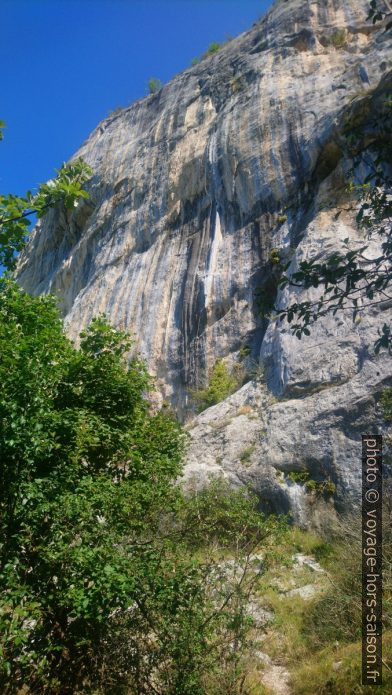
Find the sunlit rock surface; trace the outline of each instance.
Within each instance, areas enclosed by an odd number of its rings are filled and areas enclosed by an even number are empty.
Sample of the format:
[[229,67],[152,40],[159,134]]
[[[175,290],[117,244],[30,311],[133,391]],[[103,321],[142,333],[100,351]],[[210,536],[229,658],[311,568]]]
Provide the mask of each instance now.
[[[187,414],[190,387],[200,384],[218,357],[233,358],[243,346],[265,365],[266,385],[245,386],[236,396],[236,410],[248,404],[249,388],[262,391],[254,417],[211,428],[214,408],[197,418],[193,433],[186,473],[188,478],[210,468],[242,483],[249,480],[269,506],[280,509],[295,508],[298,518],[308,514],[303,497],[278,477],[281,471],[305,467],[316,477],[330,477],[336,485],[338,503],[358,495],[360,468],[360,433],[374,425],[377,395],[392,373],[388,358],[375,359],[371,348],[383,320],[381,308],[355,325],[348,314],[318,324],[310,336],[300,342],[283,326],[260,320],[254,293],[270,272],[269,252],[276,247],[295,266],[303,258],[337,249],[344,238],[360,239],[344,190],[347,167],[341,157],[338,132],[341,116],[351,103],[376,87],[392,68],[390,39],[383,29],[366,22],[368,0],[280,0],[252,29],[226,44],[217,54],[180,74],[160,90],[101,122],[76,154],[93,166],[90,202],[81,204],[71,216],[55,209],[38,225],[18,266],[17,279],[30,293],[56,292],[61,298],[69,334],[74,337],[98,314],[105,312],[114,324],[132,333],[163,393],[183,419]],[[247,466],[240,462],[241,448],[253,447]],[[299,297],[293,290],[277,298],[284,304]]]

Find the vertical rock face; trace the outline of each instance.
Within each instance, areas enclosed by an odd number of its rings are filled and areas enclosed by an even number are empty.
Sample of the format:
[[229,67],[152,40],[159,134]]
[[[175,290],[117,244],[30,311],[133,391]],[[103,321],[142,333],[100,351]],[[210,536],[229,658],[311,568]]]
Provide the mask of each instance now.
[[[367,350],[380,318],[367,317],[361,326],[354,326],[348,317],[326,322],[301,344],[285,328],[260,321],[254,293],[270,272],[269,252],[276,247],[295,264],[306,255],[327,253],[347,237],[358,238],[352,212],[341,211],[345,172],[336,135],[338,120],[351,101],[375,88],[391,67],[389,35],[366,21],[368,0],[280,0],[251,30],[228,43],[215,55],[178,75],[158,92],[103,120],[76,154],[92,165],[95,174],[90,184],[91,202],[81,204],[70,219],[55,209],[36,229],[18,266],[17,279],[32,293],[55,292],[61,296],[69,333],[75,337],[97,314],[105,312],[114,324],[133,333],[137,345],[180,414],[186,410],[188,387],[201,382],[216,359],[235,353],[245,345],[266,364],[269,392],[292,400],[273,406],[267,403],[265,450],[271,467],[297,466],[308,458],[298,454],[301,427],[298,418],[308,413],[302,424],[302,436],[313,427],[325,437],[309,435],[312,445],[311,460],[328,459],[330,475],[338,476],[337,449],[320,456],[328,436],[340,437],[339,456],[344,447],[344,437],[356,442],[359,435],[343,424],[343,412],[354,397],[349,383],[361,383],[361,395],[369,394],[359,375],[370,370],[373,393],[378,388],[376,372],[385,380],[390,366],[376,367]],[[315,400],[314,391],[329,385],[346,385],[335,407],[324,389]],[[353,478],[347,473],[341,489],[350,487]],[[244,477],[233,457],[238,479]],[[331,416],[320,423],[326,408]],[[283,431],[283,443],[276,444]]]

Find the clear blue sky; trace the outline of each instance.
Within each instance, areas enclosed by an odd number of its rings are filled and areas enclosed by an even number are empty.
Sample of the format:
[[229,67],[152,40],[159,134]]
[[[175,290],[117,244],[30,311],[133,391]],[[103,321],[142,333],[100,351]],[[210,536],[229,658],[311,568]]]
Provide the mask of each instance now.
[[54,169],[71,156],[101,119],[118,106],[126,106],[147,93],[146,85],[150,76],[158,77],[164,82],[190,65],[192,58],[201,54],[212,41],[222,41],[246,30],[272,5],[271,0],[2,0],[0,28],[0,63],[2,67],[0,116],[7,124],[4,141],[0,143],[0,193],[22,193],[51,177]]

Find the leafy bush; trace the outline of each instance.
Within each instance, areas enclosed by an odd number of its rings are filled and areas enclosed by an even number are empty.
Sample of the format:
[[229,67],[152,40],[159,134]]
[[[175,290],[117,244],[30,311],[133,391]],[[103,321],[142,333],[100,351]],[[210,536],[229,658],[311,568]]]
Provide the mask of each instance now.
[[55,692],[64,669],[68,674],[70,658],[81,676],[86,665],[85,647],[105,634],[109,612],[129,604],[130,596],[142,588],[137,556],[125,552],[125,546],[148,529],[151,534],[159,525],[159,504],[164,499],[167,512],[176,505],[177,493],[171,484],[181,469],[182,437],[178,424],[161,415],[150,417],[143,395],[150,384],[144,364],[135,358],[125,370],[123,358],[129,347],[128,336],[111,328],[102,318],[95,320],[89,330],[82,334],[80,351],[75,350],[63,333],[54,298],[30,298],[9,280],[3,280],[0,297],[0,333],[2,344],[0,371],[2,386],[0,400],[1,520],[1,575],[2,655],[3,689],[10,679],[19,684],[28,676],[28,682],[45,684]]
[[203,389],[195,389],[190,392],[198,405],[200,412],[205,409],[222,401],[236,390],[240,386],[240,382],[237,376],[230,372],[227,366],[222,359],[218,359],[215,363],[210,373],[208,386]]
[[382,413],[384,418],[387,422],[392,422],[392,388],[387,386],[382,392],[380,401],[382,409]]
[[331,35],[329,40],[330,44],[336,48],[340,48],[345,46],[347,42],[347,38],[345,29],[338,29]]
[[277,537],[284,536],[287,530],[287,519],[283,514],[279,517],[271,516],[267,517],[258,511],[258,499],[244,487],[234,491],[226,481],[216,477],[207,487],[193,493],[188,499],[181,513],[184,527],[191,531],[190,536],[185,538],[188,545],[195,550],[207,545],[224,547],[233,549],[239,547],[246,548],[256,543],[276,541]]
[[318,496],[329,496],[335,494],[336,490],[336,485],[328,477],[328,479],[316,481],[310,477],[310,473],[306,471],[290,471],[287,475],[287,479],[298,484],[302,484],[308,492],[314,492]]
[[231,37],[228,37],[226,41],[222,43],[216,42],[211,42],[206,51],[199,57],[194,57],[191,62],[192,67],[196,65],[201,61],[217,53],[227,42],[231,40]]
[[205,52],[204,56],[209,56],[213,55],[219,51],[223,44],[216,42],[212,42],[208,47],[206,52]]
[[249,464],[252,455],[255,449],[254,445],[245,448],[241,453],[239,458],[241,463],[245,465]]
[[150,94],[153,94],[159,91],[162,87],[162,83],[160,79],[156,78],[150,78],[148,82],[148,89]]

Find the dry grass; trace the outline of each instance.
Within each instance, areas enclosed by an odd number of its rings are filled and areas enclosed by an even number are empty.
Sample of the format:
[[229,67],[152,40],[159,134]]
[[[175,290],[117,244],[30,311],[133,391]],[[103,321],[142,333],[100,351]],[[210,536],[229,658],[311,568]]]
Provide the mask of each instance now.
[[[318,653],[316,657],[310,658],[293,671],[292,682],[294,695],[313,695],[317,693],[321,695],[386,695],[392,692],[392,672],[387,668],[383,668],[383,686],[361,686],[361,642],[356,642],[346,645],[336,645],[330,646]],[[392,630],[383,635],[383,658],[385,663],[392,663]]]

